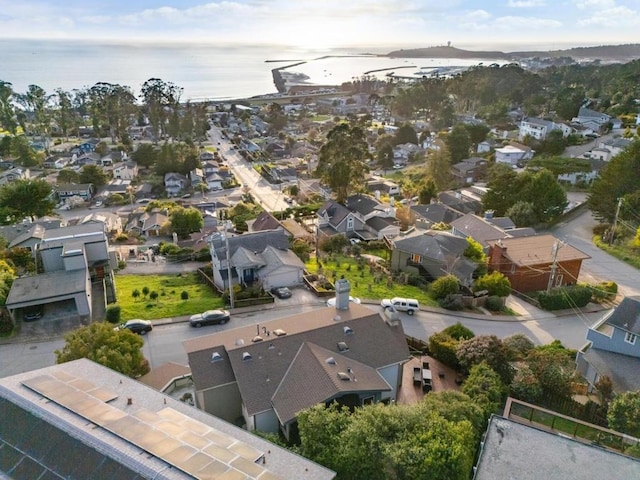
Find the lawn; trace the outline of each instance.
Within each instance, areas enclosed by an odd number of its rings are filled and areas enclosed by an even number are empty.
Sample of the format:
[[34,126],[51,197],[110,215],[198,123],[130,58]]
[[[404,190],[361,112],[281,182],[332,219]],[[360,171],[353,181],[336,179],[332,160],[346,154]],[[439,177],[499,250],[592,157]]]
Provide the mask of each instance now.
[[625,244],[616,244],[610,245],[606,242],[602,240],[601,236],[597,235],[593,237],[594,245],[618,259],[632,266],[637,269],[640,269],[640,255],[638,250],[631,247],[628,240]]
[[[327,258],[322,259],[324,276],[333,281],[333,271],[337,280],[343,276],[351,283],[351,295],[357,297],[376,300],[395,297],[415,298],[424,306],[438,306],[436,300],[431,297],[427,291],[415,286],[394,283],[391,287],[387,286],[386,276],[376,282],[376,273],[371,274],[368,264],[360,271],[355,258],[341,256],[330,262]],[[318,272],[317,261],[313,258],[306,262],[306,269],[313,274]]]
[[[222,298],[214,294],[208,286],[198,282],[197,273],[186,273],[188,274],[165,275],[115,275],[118,299],[117,305],[121,306],[121,316],[122,320],[137,318],[149,320],[194,314],[210,309],[221,308],[223,304]],[[150,292],[158,292],[157,300],[151,300],[148,295],[143,298],[142,292],[144,287],[148,288]],[[140,297],[134,298],[131,293],[136,289],[140,292]],[[188,292],[188,299],[184,300],[180,297],[183,291]]]

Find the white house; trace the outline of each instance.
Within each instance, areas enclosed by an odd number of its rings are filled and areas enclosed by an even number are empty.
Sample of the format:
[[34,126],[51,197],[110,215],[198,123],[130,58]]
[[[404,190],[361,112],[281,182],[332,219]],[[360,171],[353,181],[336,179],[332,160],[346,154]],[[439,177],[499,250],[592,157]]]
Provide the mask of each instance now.
[[183,190],[187,184],[187,180],[185,176],[175,172],[169,172],[165,174],[164,179],[165,189],[168,196],[177,196],[179,192]]
[[510,144],[495,150],[497,163],[504,163],[515,166],[519,163],[526,162],[532,158],[535,152],[529,147],[518,144],[512,143]]
[[113,175],[115,179],[132,180],[137,177],[138,173],[138,166],[136,162],[131,160],[121,162],[117,163],[113,166]]
[[564,138],[570,135],[572,131],[571,127],[562,123],[557,123],[539,118],[535,117],[529,117],[524,119],[520,123],[518,137],[521,141],[527,136],[532,137],[538,140],[544,140],[551,131],[556,130],[560,130]]
[[591,127],[596,126],[596,130],[600,128],[607,123],[611,121],[612,117],[610,115],[593,110],[589,109],[590,108],[581,107],[578,112],[578,116],[573,118],[572,122],[585,126]]

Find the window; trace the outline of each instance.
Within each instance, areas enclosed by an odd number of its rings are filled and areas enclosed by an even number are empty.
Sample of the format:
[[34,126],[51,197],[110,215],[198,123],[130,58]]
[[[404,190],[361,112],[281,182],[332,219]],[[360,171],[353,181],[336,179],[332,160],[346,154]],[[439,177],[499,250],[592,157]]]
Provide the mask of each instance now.
[[348,217],[347,220],[347,231],[353,231],[354,229],[354,220],[352,217]]
[[374,403],[375,401],[375,396],[368,396],[363,399],[363,405],[369,405]]
[[637,337],[636,335],[629,332],[626,332],[625,337],[625,342],[634,345]]
[[422,263],[422,259],[421,255],[416,254],[412,254],[411,257],[411,262],[414,263],[418,264]]

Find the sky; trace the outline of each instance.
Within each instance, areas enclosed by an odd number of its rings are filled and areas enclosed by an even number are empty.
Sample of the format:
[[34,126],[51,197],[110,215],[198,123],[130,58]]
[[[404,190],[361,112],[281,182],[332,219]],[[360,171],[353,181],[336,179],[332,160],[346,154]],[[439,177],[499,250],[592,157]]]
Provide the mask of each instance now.
[[640,0],[284,0],[166,0],[162,1],[142,0],[0,0],[0,38],[77,39],[166,42],[210,42],[218,44],[293,45],[305,48],[368,47],[372,49],[423,47],[448,44],[461,48],[476,49],[498,48],[507,51],[532,48],[559,49],[573,46],[633,43],[640,43]]

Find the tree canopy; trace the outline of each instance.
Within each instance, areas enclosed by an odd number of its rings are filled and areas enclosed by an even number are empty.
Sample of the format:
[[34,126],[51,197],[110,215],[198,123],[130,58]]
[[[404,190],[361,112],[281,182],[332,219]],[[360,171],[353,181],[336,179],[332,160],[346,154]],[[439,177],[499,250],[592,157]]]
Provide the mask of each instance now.
[[113,325],[105,322],[96,322],[87,326],[79,328],[65,335],[65,344],[63,348],[55,351],[57,363],[61,363],[82,358],[86,358],[130,377],[136,378],[148,372],[149,368],[148,364],[142,353],[143,340],[137,335],[126,329],[114,330]]
[[53,213],[53,209],[55,205],[54,201],[50,199],[51,191],[51,187],[46,181],[39,179],[27,179],[8,183],[0,187],[0,224],[11,224],[19,222],[27,217],[33,220]]
[[611,403],[608,410],[607,417],[609,428],[631,435],[635,437],[640,437],[640,390],[633,392],[625,392],[616,396]]
[[183,239],[188,238],[191,233],[201,231],[203,224],[203,218],[201,213],[198,209],[192,208],[185,208],[179,207],[173,209],[170,216],[171,226],[171,230],[177,234],[179,238]]
[[358,126],[352,126],[346,123],[342,123],[332,128],[327,135],[327,140],[320,150],[318,164],[315,174],[334,191],[338,202],[343,202],[349,194],[351,189],[364,183],[365,174],[368,170],[366,161],[370,156],[364,130]]

